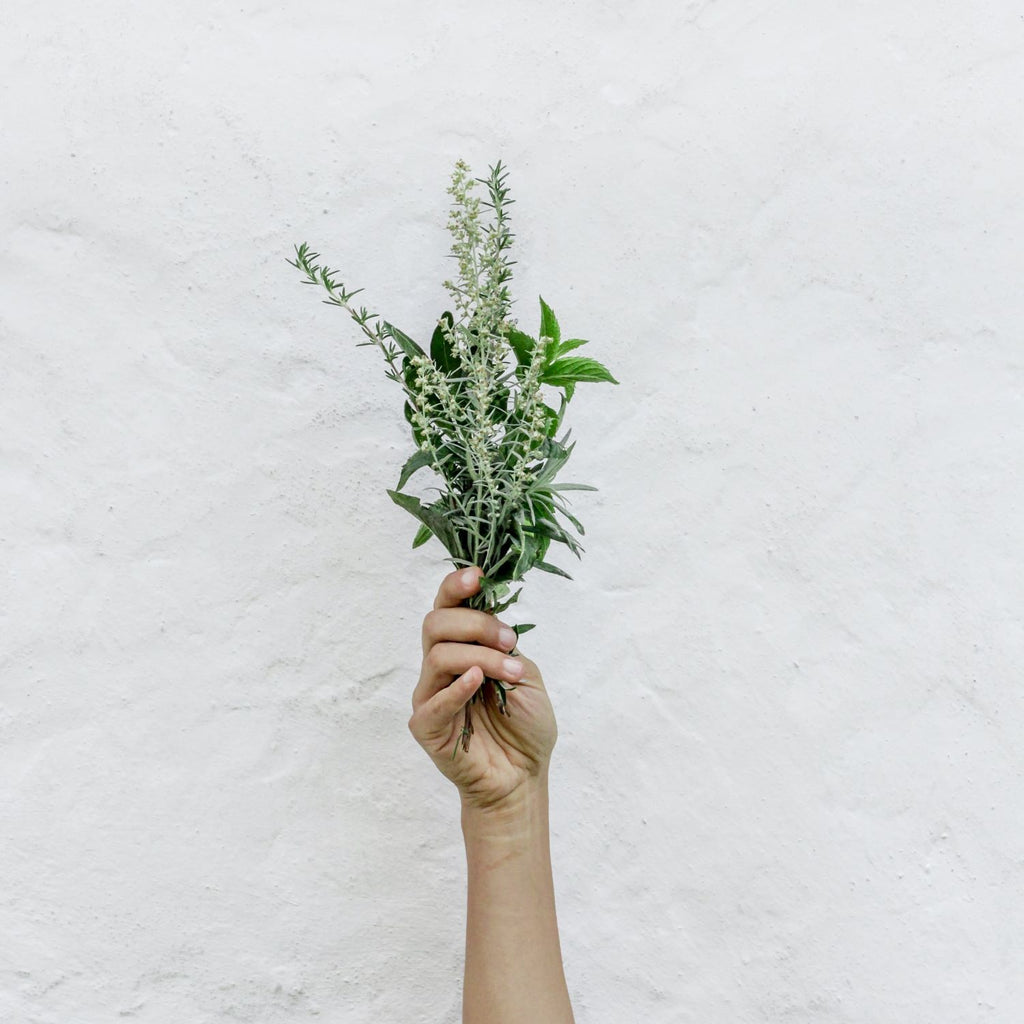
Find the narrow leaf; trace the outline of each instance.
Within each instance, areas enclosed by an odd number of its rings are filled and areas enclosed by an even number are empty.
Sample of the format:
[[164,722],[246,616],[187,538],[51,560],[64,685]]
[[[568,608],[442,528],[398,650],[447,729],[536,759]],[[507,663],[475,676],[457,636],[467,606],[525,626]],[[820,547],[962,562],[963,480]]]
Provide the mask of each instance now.
[[520,530],[520,553],[513,571],[513,578],[520,580],[533,565],[535,559],[538,555],[538,540],[533,534],[525,534]]
[[581,536],[585,536],[585,530],[580,522],[564,505],[560,504],[558,507],[560,513],[566,517],[570,521]]
[[544,561],[539,561],[535,563],[535,568],[572,580],[572,576],[560,568]]
[[394,339],[398,344],[402,350],[408,357],[412,358],[418,355],[423,356],[425,354],[415,341],[403,332],[386,321],[382,321],[382,333]]
[[431,530],[425,525],[421,524],[414,538],[412,546],[414,549],[425,543],[428,539],[434,535],[432,530]]

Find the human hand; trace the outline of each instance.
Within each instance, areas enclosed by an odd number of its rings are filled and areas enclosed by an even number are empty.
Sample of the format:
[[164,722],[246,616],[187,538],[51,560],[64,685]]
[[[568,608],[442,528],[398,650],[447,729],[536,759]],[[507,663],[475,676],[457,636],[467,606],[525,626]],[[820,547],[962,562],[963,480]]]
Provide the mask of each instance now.
[[[408,723],[410,731],[441,771],[459,788],[464,807],[487,808],[510,804],[535,781],[546,782],[547,768],[558,733],[553,711],[537,664],[517,651],[512,664],[518,662],[520,671],[511,671],[505,664],[516,640],[514,632],[502,638],[502,623],[489,613],[461,606],[461,602],[478,591],[481,571],[476,567],[451,573],[443,579],[431,611],[423,619],[422,638],[423,659],[420,677],[412,697],[413,713]],[[515,687],[507,692],[507,714],[501,713],[491,684],[486,685],[481,696],[466,709],[467,702],[480,687],[485,675]],[[474,729],[469,749],[454,751],[461,738],[464,710],[473,717]]]

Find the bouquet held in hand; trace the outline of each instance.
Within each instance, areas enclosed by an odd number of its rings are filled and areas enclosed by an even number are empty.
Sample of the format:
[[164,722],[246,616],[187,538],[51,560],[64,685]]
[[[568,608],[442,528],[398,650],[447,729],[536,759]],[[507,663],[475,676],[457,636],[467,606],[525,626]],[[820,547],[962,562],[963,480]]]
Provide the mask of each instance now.
[[[419,521],[413,548],[435,536],[447,550],[454,567],[479,566],[483,571],[479,592],[464,603],[490,613],[500,613],[518,599],[520,590],[510,591],[532,568],[572,578],[545,559],[551,542],[563,543],[579,558],[582,548],[570,529],[585,533],[582,524],[568,509],[564,491],[597,489],[584,484],[555,481],[576,444],[568,444],[571,431],[556,439],[577,383],[616,382],[606,367],[594,359],[572,353],[588,342],[563,338],[553,310],[540,298],[540,327],[536,339],[520,330],[510,315],[511,243],[506,175],[499,160],[486,179],[471,179],[469,166],[458,160],[447,192],[453,197],[448,223],[458,275],[444,283],[454,307],[437,320],[427,351],[394,325],[351,301],[362,289],[349,291],[304,243],[296,248],[296,259],[287,261],[305,273],[305,282],[326,288],[328,303],[345,308],[367,338],[359,344],[379,347],[387,364],[386,376],[403,387],[405,412],[415,446],[389,496]],[[515,687],[487,676],[466,707],[461,747],[467,750],[472,730],[470,707],[490,685],[501,712],[508,715],[506,692]],[[402,491],[414,473],[429,466],[444,482],[430,504]],[[541,388],[557,390],[558,408],[549,403]],[[478,183],[486,187],[487,200],[473,195]],[[513,627],[519,636],[533,625],[522,624]],[[483,222],[482,207],[490,211],[487,224]]]

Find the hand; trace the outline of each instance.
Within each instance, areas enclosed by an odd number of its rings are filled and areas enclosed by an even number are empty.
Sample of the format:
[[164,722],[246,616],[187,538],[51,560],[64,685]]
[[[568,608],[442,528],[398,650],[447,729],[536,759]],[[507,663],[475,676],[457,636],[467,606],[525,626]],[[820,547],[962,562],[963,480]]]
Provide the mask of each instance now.
[[[501,638],[502,623],[486,612],[460,606],[462,601],[477,592],[482,571],[476,567],[448,574],[442,582],[431,612],[424,617],[422,632],[423,661],[420,677],[412,698],[413,712],[408,728],[444,775],[459,788],[464,807],[489,808],[512,803],[535,781],[546,782],[549,760],[558,735],[554,714],[538,666],[517,651],[513,661],[519,663],[522,672],[509,671],[505,664],[516,638]],[[498,700],[489,682],[481,696],[466,708],[467,702],[480,687],[485,675],[515,687],[507,692],[507,715],[500,712]],[[473,732],[468,751],[460,747],[465,712],[472,716]]]

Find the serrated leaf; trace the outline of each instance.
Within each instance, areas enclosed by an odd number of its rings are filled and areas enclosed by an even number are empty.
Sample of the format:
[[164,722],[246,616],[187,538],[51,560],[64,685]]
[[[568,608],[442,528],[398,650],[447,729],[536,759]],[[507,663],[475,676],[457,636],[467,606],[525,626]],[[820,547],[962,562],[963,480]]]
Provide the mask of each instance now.
[[387,493],[397,505],[405,509],[433,532],[451,554],[456,540],[450,521],[442,512],[432,507],[422,505],[419,498],[388,489]]
[[403,467],[396,489],[400,491],[405,485],[411,476],[419,469],[433,464],[433,458],[431,454],[418,449],[407,461]]
[[561,358],[564,354],[590,342],[583,339],[569,339],[559,345],[555,354],[556,358]]
[[560,330],[557,320],[553,311],[545,302],[541,296],[540,300],[541,312],[541,323],[539,336],[546,336],[551,338],[555,344],[551,352],[557,351],[557,347],[560,341]]
[[543,369],[540,382],[556,386],[564,386],[581,382],[604,382],[619,383],[605,366],[596,360],[586,357],[576,357],[558,358]]
[[532,359],[533,351],[538,341],[514,327],[507,336],[510,344],[515,354],[519,365],[528,366]]

